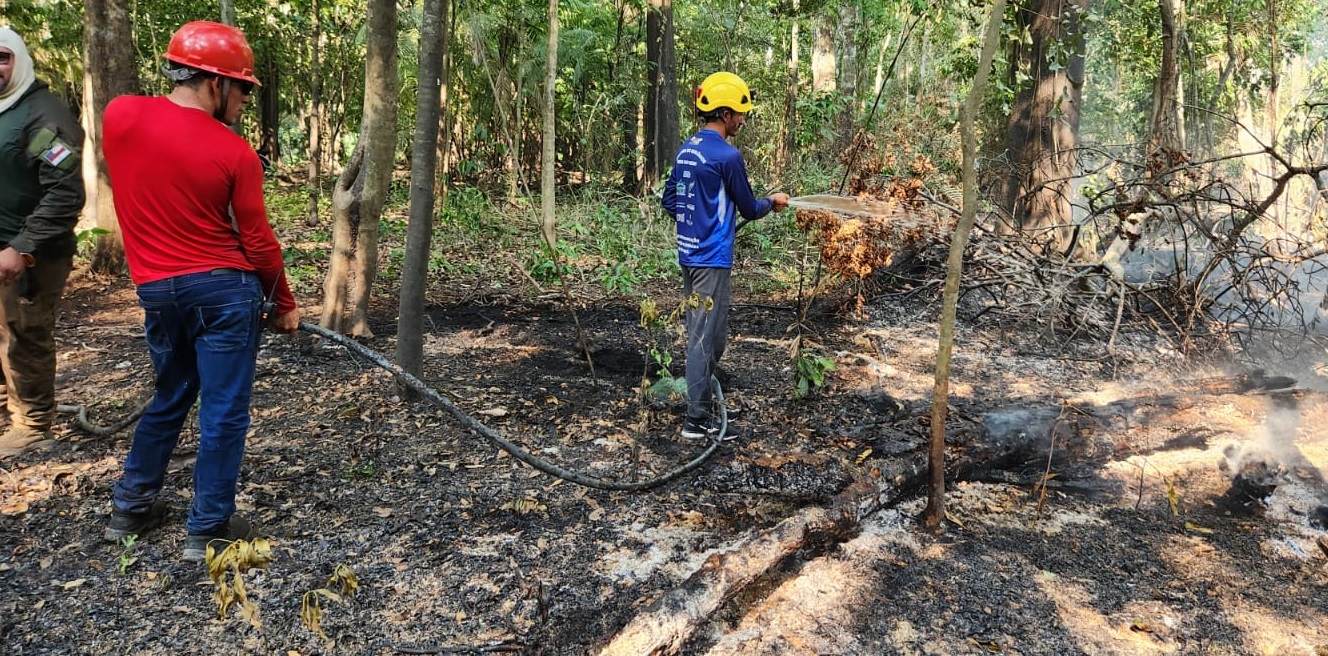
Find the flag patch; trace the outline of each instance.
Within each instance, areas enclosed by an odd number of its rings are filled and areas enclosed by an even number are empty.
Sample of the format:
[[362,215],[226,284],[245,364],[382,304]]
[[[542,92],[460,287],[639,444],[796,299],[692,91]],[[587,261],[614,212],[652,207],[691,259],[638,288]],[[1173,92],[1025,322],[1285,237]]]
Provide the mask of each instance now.
[[54,167],[58,167],[73,154],[72,149],[58,139],[53,141],[47,149],[41,154],[41,158]]

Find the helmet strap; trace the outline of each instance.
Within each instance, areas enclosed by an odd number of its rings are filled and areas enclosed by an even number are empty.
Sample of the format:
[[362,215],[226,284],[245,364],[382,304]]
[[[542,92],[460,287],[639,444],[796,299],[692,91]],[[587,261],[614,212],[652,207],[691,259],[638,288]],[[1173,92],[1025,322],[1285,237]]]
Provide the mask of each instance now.
[[231,78],[224,76],[217,76],[220,83],[218,87],[220,95],[220,101],[216,110],[213,115],[219,122],[226,123],[225,117],[229,101],[231,82]]

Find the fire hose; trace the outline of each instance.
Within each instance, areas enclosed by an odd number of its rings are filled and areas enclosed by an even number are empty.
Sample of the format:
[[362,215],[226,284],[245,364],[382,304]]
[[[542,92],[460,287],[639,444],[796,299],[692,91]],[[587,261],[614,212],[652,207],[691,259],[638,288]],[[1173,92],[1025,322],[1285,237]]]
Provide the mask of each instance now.
[[[717,379],[712,376],[711,383],[714,389],[715,402],[719,411],[720,429],[703,452],[684,464],[648,480],[632,482],[616,481],[566,469],[534,455],[522,447],[506,439],[495,431],[472,417],[415,376],[404,370],[381,354],[339,333],[302,321],[299,325],[299,330],[331,340],[391,373],[402,383],[419,394],[433,405],[449,413],[465,427],[527,465],[546,474],[586,487],[616,491],[643,491],[666,484],[700,467],[715,453],[723,442],[728,430],[728,415],[721,387]],[[70,414],[76,413],[75,421],[79,428],[93,435],[104,437],[116,433],[137,421],[147,409],[148,404],[143,404],[123,420],[109,426],[99,426],[88,419],[86,405],[58,405],[59,412]]]

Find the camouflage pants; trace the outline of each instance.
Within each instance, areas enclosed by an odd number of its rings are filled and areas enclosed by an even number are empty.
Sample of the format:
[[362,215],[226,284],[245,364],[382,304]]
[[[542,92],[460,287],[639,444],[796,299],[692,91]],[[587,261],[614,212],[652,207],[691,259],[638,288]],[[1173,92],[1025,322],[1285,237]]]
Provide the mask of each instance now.
[[62,293],[72,267],[72,256],[48,256],[38,257],[37,263],[16,282],[0,286],[0,370],[3,374],[4,387],[0,387],[0,399],[5,400],[9,416],[14,425],[43,430],[50,428],[56,414],[55,387],[56,357],[54,331]]

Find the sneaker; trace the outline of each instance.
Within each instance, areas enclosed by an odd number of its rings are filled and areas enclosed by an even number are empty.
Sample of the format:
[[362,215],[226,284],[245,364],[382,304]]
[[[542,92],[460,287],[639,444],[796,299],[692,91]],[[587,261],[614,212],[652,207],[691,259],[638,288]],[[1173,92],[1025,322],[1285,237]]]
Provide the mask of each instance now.
[[6,457],[17,456],[32,450],[44,448],[53,444],[52,432],[48,429],[44,430],[15,425],[11,425],[0,437],[0,457]]
[[231,516],[227,523],[215,530],[206,534],[190,534],[186,536],[183,552],[183,559],[191,562],[203,562],[206,558],[207,549],[210,543],[215,550],[221,550],[236,540],[249,539],[253,533],[253,528],[250,522],[242,516],[237,514]]
[[708,417],[697,418],[688,416],[684,421],[681,432],[682,437],[688,439],[702,439],[712,437],[718,433],[718,429],[712,425],[712,420]]
[[113,510],[103,537],[106,542],[117,543],[132,535],[141,536],[161,525],[169,512],[169,507],[165,500],[159,498],[153,502],[147,510],[139,513],[130,513],[117,510]]

